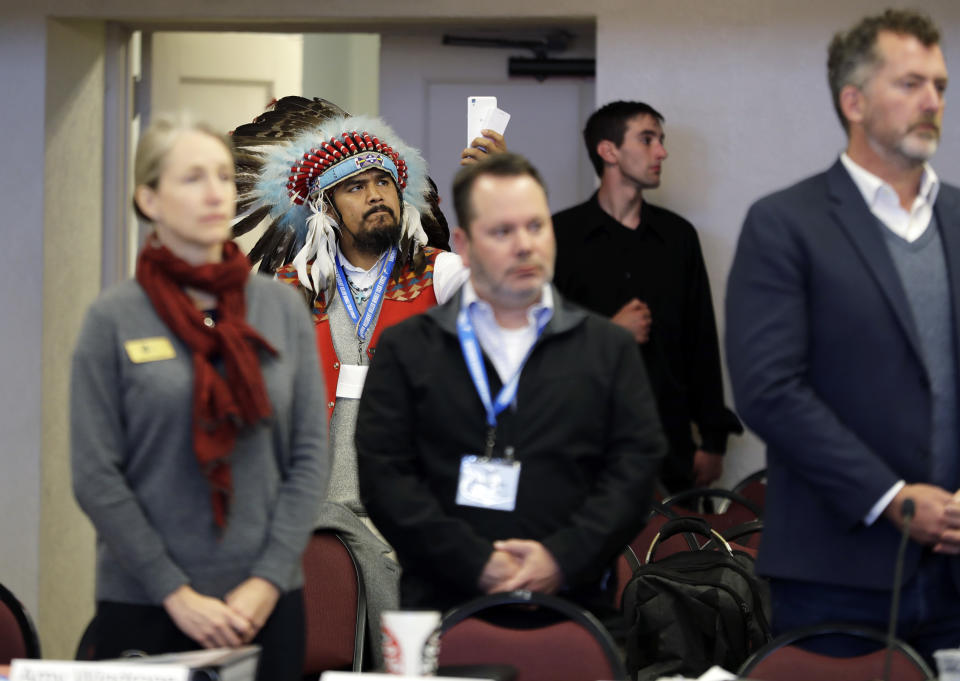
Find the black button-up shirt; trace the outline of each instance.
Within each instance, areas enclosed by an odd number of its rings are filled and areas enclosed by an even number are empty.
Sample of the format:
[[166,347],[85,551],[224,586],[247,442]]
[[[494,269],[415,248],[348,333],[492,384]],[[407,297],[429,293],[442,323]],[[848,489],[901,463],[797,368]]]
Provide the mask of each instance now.
[[689,222],[671,211],[643,202],[641,206],[640,225],[636,230],[626,228],[600,208],[596,194],[586,202],[563,211],[552,217],[557,241],[555,285],[568,299],[609,318],[634,297],[648,304],[652,318],[649,340],[641,348],[671,450],[663,471],[664,482],[672,489],[692,485],[691,458],[696,447],[691,436],[691,423],[696,424],[704,451],[724,453],[728,434],[743,432],[738,418],[725,406],[717,333],[708,279],[696,231]]

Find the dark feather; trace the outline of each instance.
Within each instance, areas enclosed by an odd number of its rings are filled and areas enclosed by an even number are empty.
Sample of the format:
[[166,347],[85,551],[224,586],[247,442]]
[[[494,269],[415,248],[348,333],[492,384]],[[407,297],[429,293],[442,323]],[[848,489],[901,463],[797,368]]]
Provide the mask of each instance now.
[[263,166],[264,159],[262,154],[256,152],[250,151],[245,148],[242,148],[235,151],[235,164],[237,168],[243,172],[252,172],[259,173]]
[[281,143],[307,129],[315,128],[331,118],[348,115],[344,110],[329,101],[319,98],[307,99],[302,97],[288,96],[277,101],[271,109],[258,116],[252,123],[241,125],[232,132],[236,147],[255,146],[266,144]]
[[247,197],[238,198],[237,202],[236,213],[241,215],[251,208],[251,207],[255,202],[255,197],[251,196],[245,196]]
[[429,211],[425,211],[421,216],[421,223],[428,238],[427,245],[442,250],[449,251],[450,230],[446,219],[439,205],[440,201],[436,184],[428,177],[430,192],[426,197],[429,204]]
[[270,252],[265,255],[259,271],[272,274],[280,267],[291,261],[299,249],[296,246],[296,234],[291,230],[284,230],[279,238],[274,244]]
[[[265,145],[282,143],[306,130],[316,128],[332,118],[347,116],[347,112],[331,102],[320,98],[309,99],[297,96],[288,96],[280,99],[268,110],[256,117],[253,122],[238,126],[232,133],[236,159],[237,213],[242,214],[257,202],[256,186],[263,168],[263,152],[256,148]],[[252,248],[247,256],[254,263],[260,261],[259,271],[272,274],[279,267],[291,261],[302,246],[303,239],[295,230],[279,229],[275,219]],[[242,219],[232,228],[235,237],[255,228],[268,214],[270,207],[264,205]]]
[[273,251],[275,243],[279,241],[282,235],[286,230],[279,229],[277,223],[277,219],[269,225],[260,238],[249,251],[248,257],[253,264],[260,261],[266,254]]
[[252,230],[266,217],[270,210],[270,206],[262,206],[251,213],[233,225],[232,230],[233,239],[238,237]]
[[[256,193],[258,176],[252,173],[238,173],[236,177],[237,195],[239,200],[246,200]],[[238,214],[244,211],[238,207]]]

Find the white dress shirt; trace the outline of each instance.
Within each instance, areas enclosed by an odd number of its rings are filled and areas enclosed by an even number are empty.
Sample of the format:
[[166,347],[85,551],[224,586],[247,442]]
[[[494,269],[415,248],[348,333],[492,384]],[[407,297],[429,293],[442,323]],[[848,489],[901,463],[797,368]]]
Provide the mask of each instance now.
[[895,234],[908,242],[913,242],[925,232],[932,218],[934,204],[939,191],[940,184],[936,174],[930,165],[925,163],[919,191],[909,212],[900,205],[900,199],[891,185],[853,161],[847,154],[842,153],[841,161],[857,186],[871,212],[888,228]]
[[498,324],[491,305],[478,297],[471,281],[467,279],[462,288],[461,308],[467,310],[479,343],[493,364],[503,384],[507,383],[518,372],[538,337],[539,331],[552,317],[554,305],[552,291],[549,284],[544,284],[540,301],[531,306],[527,311],[527,325],[517,329],[505,329]]

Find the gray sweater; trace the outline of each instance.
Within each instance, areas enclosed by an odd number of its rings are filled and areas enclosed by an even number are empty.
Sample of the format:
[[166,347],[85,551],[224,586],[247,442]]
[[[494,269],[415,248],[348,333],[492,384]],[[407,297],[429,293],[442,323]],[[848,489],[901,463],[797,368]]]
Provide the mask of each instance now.
[[908,242],[896,235],[882,224],[878,225],[884,235],[909,303],[921,344],[923,359],[930,382],[933,405],[931,426],[932,482],[946,489],[955,489],[957,470],[956,455],[960,431],[957,412],[958,400],[956,358],[953,336],[954,321],[948,271],[937,219],[934,214],[926,231],[913,242]]
[[[328,480],[323,380],[318,368],[311,321],[296,293],[282,284],[252,274],[246,287],[247,320],[279,352],[276,357],[260,352],[261,368],[274,414],[268,422],[241,430],[232,453],[233,497],[226,528],[221,532],[214,525],[209,486],[196,461],[191,437],[193,376],[191,351],[161,321],[138,283],[127,281],[105,291],[89,310],[74,353],[71,383],[71,453],[74,493],[97,531],[97,600],[155,604],[185,583],[202,593],[220,598],[251,575],[267,579],[284,592],[302,585],[301,554],[314,523]],[[168,338],[177,356],[134,364],[125,346],[127,341]]]

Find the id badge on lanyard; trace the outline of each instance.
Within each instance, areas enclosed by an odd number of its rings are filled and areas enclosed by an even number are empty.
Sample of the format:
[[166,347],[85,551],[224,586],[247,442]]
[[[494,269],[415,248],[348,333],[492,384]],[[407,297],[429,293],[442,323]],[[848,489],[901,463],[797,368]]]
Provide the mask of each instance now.
[[[521,370],[525,360],[512,378],[506,382],[494,401],[491,397],[489,385],[479,345],[466,309],[461,309],[457,322],[458,337],[469,372],[485,409],[487,418],[487,439],[484,455],[466,454],[462,456],[457,487],[456,504],[492,510],[515,511],[521,468],[521,463],[513,458],[513,447],[507,447],[503,458],[493,457],[496,431],[496,417],[515,399]],[[543,332],[540,326],[537,333]]]
[[473,455],[464,455],[461,460],[456,501],[458,505],[505,511],[511,511],[515,509],[521,466],[520,462],[510,459],[490,458]]
[[397,246],[391,246],[381,267],[373,291],[362,315],[359,311],[347,284],[347,277],[342,268],[338,254],[334,259],[334,270],[336,287],[342,303],[351,321],[355,326],[358,343],[358,364],[362,364],[362,350],[363,344],[371,328],[383,301],[387,285],[395,263],[398,251]]

